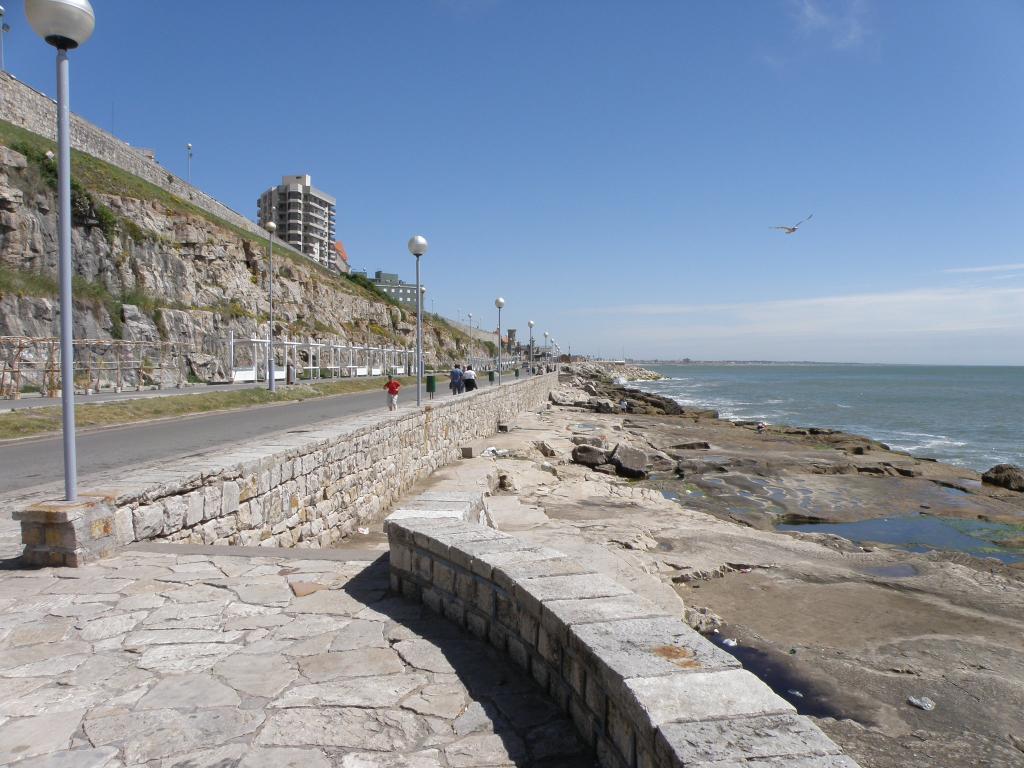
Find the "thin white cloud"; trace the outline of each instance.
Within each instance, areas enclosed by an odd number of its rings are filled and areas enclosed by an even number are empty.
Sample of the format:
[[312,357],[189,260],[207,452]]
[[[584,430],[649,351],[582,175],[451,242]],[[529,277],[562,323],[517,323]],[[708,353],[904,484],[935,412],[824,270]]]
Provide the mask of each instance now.
[[1017,263],[1015,264],[994,265],[988,266],[952,268],[944,269],[943,272],[948,273],[985,273],[1008,272],[1024,270],[1024,263]]
[[867,23],[868,9],[865,0],[791,0],[790,11],[800,29],[806,34],[814,34],[827,35],[833,47],[837,49],[848,49],[856,47],[863,43],[868,33]]
[[877,337],[882,338],[891,333],[940,333],[951,334],[1024,329],[1024,288],[983,287],[960,289],[921,289],[895,292],[737,303],[637,305],[581,309],[572,314],[601,315],[635,318],[638,323],[652,326],[647,333],[663,331],[666,337],[685,327],[687,333],[705,338],[766,337]]

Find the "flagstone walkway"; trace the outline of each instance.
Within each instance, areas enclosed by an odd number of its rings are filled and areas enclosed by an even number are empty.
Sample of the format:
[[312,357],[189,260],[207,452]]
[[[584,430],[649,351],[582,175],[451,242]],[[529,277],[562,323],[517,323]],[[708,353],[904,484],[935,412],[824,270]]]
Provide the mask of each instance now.
[[0,765],[15,764],[20,768],[415,768],[495,766],[590,768],[594,763],[567,720],[531,681],[488,647],[412,602],[388,594],[387,556],[338,550],[253,556],[165,551],[131,551],[82,569],[0,570]]

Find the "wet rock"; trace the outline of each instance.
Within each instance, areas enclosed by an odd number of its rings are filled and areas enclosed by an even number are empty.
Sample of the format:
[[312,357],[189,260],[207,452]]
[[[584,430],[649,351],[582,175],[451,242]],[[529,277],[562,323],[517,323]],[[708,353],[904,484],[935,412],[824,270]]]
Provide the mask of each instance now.
[[602,474],[611,475],[616,475],[616,467],[614,464],[606,463],[593,467],[594,471]]
[[647,455],[643,451],[619,443],[609,458],[610,463],[614,464],[620,476],[635,479],[643,479],[648,475],[645,468],[647,464]]
[[655,472],[665,472],[675,470],[677,462],[674,459],[665,453],[660,451],[654,451],[647,454],[648,459],[647,470]]
[[672,449],[679,450],[693,450],[710,449],[710,444],[705,441],[692,441],[678,444],[671,446]]
[[605,443],[604,437],[598,436],[591,436],[575,435],[571,438],[571,442],[575,445],[588,445],[592,446],[603,447]]
[[1011,464],[999,464],[986,471],[982,476],[982,482],[1020,492],[1024,492],[1024,470],[1019,466]]
[[572,458],[574,462],[582,465],[594,467],[608,463],[609,459],[608,453],[604,450],[594,445],[585,444],[575,446],[572,452]]

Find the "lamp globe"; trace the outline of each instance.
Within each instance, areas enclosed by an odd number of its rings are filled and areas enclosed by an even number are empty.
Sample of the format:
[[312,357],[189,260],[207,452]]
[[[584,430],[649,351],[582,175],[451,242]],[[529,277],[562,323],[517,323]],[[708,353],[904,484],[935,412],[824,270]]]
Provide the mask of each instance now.
[[25,12],[30,25],[36,33],[48,43],[60,49],[68,50],[76,48],[88,40],[92,34],[95,26],[95,15],[89,0],[25,0]]
[[426,238],[420,235],[416,235],[411,238],[408,243],[408,248],[411,254],[418,257],[424,255],[428,249],[428,242]]

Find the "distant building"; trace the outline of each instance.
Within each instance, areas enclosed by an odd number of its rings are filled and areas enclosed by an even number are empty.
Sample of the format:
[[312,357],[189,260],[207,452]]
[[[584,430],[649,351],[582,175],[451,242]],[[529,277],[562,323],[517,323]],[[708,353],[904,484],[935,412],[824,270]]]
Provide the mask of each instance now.
[[417,305],[416,292],[416,285],[407,283],[399,279],[398,274],[388,273],[378,270],[371,281],[384,293],[406,306],[415,309]]
[[341,241],[335,241],[334,245],[336,269],[343,274],[349,274],[351,270],[347,253]]
[[278,237],[313,260],[328,268],[340,270],[335,247],[335,198],[313,187],[310,174],[290,176],[283,176],[281,184],[266,190],[258,199],[257,221],[262,227],[273,218],[277,226]]

